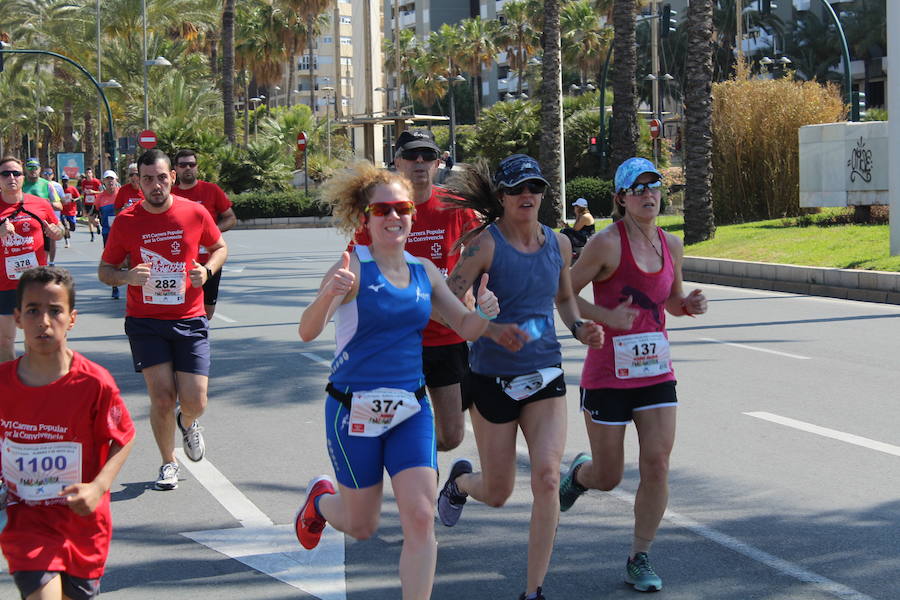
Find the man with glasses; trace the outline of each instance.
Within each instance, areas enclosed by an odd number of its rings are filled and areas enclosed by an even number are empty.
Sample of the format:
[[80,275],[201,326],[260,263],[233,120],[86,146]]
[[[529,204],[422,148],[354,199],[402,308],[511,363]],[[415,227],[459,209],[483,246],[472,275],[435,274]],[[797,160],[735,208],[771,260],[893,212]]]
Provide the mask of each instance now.
[[[469,210],[455,209],[445,202],[446,190],[432,183],[438,171],[440,151],[429,130],[408,130],[398,137],[394,161],[395,168],[412,183],[416,213],[405,249],[415,256],[429,258],[446,277],[460,257],[451,250],[461,234],[479,225],[476,216]],[[423,366],[426,383],[434,409],[438,451],[448,451],[459,446],[464,436],[464,416],[460,383],[468,369],[468,344],[445,325],[430,320],[423,336]],[[357,231],[354,242],[361,245],[370,243],[364,230]]]
[[[236,225],[236,216],[232,208],[232,204],[222,189],[214,183],[203,181],[198,178],[196,153],[190,149],[182,149],[177,152],[175,159],[175,165],[178,184],[174,191],[175,194],[203,205],[213,218],[222,234]],[[212,319],[216,306],[221,275],[220,269],[213,276],[204,286],[204,302],[207,318]],[[209,256],[202,247],[199,262],[204,265]]]
[[120,187],[116,195],[114,203],[114,208],[115,214],[119,214],[123,210],[134,204],[139,204],[144,198],[139,182],[137,163],[130,163],[127,168],[128,178],[128,183]]
[[2,259],[0,263],[0,363],[15,359],[14,348],[16,329],[13,313],[16,306],[16,287],[21,276],[28,269],[47,264],[44,239],[48,238],[55,241],[62,237],[62,230],[52,208],[46,200],[24,192],[24,172],[22,162],[15,157],[5,157],[0,160],[0,243],[2,247]]

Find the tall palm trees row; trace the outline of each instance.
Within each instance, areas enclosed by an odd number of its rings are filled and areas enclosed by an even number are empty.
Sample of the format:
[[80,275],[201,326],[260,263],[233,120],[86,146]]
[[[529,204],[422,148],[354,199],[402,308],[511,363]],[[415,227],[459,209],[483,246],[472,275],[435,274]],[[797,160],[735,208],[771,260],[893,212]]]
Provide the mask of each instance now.
[[[145,0],[147,13],[147,56],[165,56],[175,67],[170,69],[149,68],[151,127],[164,120],[181,119],[184,126],[224,131],[228,141],[235,142],[234,106],[239,98],[247,99],[250,87],[270,85],[280,79],[285,68],[294,76],[293,58],[330,24],[326,12],[333,0],[165,0]],[[118,133],[143,130],[142,0],[6,0],[0,3],[0,32],[14,48],[44,49],[66,55],[96,74],[99,50],[102,80],[115,79],[122,87],[107,91]],[[96,161],[95,134],[98,99],[92,85],[70,66],[42,57],[9,55],[0,82],[0,149],[25,154],[24,139],[34,140],[38,128],[49,141],[41,147],[44,161],[49,147],[73,150],[78,146],[87,153],[88,165]],[[37,108],[46,105],[57,107],[54,113],[41,113]]]
[[[535,90],[541,77],[538,59],[542,56],[541,38],[546,10],[543,0],[512,0],[504,3],[502,18],[494,19],[469,18],[454,25],[445,24],[422,40],[417,39],[412,30],[400,30],[398,40],[385,39],[383,50],[386,72],[395,74],[411,99],[429,106],[446,93],[449,80],[460,75],[467,75],[473,90],[476,118],[480,115],[480,78],[482,71],[490,68],[503,53],[510,68],[510,81],[515,73],[516,94],[521,95],[526,81],[530,90]],[[562,42],[563,68],[576,71],[582,83],[596,75],[612,37],[612,28],[605,25],[600,13],[590,0],[567,0],[561,3],[558,18]]]

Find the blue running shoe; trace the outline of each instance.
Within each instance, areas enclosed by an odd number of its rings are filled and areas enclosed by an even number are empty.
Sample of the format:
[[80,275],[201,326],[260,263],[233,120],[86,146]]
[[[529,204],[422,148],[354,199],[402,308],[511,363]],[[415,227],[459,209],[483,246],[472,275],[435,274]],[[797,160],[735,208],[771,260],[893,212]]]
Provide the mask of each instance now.
[[625,582],[633,586],[635,590],[643,592],[651,592],[660,591],[662,588],[661,578],[657,575],[650,564],[647,552],[637,552],[633,559],[629,558],[626,565],[626,571]]
[[584,463],[591,460],[591,456],[582,452],[575,457],[571,463],[568,471],[561,481],[559,493],[560,501],[560,511],[564,512],[570,509],[578,498],[588,489],[577,483],[575,476],[578,468]]

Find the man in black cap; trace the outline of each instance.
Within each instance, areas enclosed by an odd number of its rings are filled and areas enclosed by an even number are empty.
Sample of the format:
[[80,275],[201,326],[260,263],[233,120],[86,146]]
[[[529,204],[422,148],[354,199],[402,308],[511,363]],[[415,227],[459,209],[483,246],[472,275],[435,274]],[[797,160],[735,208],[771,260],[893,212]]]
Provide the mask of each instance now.
[[[459,253],[451,253],[456,240],[479,223],[473,212],[465,209],[455,209],[443,201],[448,195],[444,189],[433,184],[439,165],[440,151],[431,132],[423,129],[405,131],[398,137],[393,164],[412,184],[416,213],[405,249],[415,256],[429,258],[446,277],[458,261]],[[468,369],[468,344],[450,329],[432,320],[425,329],[423,339],[423,369],[434,412],[438,451],[447,451],[459,446],[463,439],[465,426],[460,383]],[[361,245],[369,244],[368,233],[360,228],[353,241]]]

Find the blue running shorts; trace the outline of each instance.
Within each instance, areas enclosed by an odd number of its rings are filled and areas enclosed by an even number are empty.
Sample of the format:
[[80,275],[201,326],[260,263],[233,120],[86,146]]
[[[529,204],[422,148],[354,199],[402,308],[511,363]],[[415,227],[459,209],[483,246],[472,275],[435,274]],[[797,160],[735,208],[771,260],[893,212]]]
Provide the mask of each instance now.
[[422,409],[410,418],[377,437],[350,436],[348,432],[349,422],[349,409],[329,394],[326,401],[326,436],[329,454],[338,483],[349,488],[359,489],[369,487],[382,482],[384,469],[392,477],[401,471],[415,467],[437,468],[436,440],[432,407],[427,397],[418,400]]

